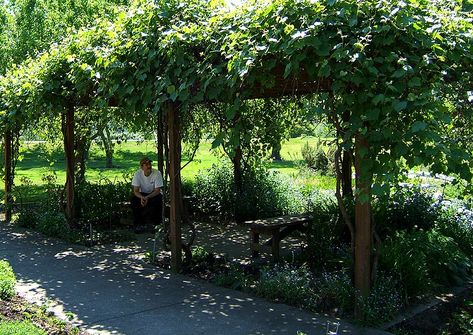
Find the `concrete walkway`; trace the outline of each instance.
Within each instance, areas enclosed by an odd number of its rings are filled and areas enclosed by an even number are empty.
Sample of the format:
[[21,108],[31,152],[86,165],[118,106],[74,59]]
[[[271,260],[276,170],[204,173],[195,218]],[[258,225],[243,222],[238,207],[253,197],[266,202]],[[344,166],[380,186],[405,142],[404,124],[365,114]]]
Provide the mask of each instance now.
[[[295,334],[299,331],[309,334],[326,334],[326,317],[313,314],[282,304],[271,303],[244,293],[214,286],[208,283],[158,269],[142,261],[142,248],[139,242],[90,248],[69,245],[61,241],[45,238],[38,233],[22,230],[1,222],[0,227],[0,259],[7,259],[16,273],[19,282],[18,291],[29,300],[47,302],[59,315],[67,311],[76,314],[75,322],[92,334],[162,335],[169,334]],[[358,329],[342,320],[338,334],[363,334],[380,335],[389,333],[368,329]]]

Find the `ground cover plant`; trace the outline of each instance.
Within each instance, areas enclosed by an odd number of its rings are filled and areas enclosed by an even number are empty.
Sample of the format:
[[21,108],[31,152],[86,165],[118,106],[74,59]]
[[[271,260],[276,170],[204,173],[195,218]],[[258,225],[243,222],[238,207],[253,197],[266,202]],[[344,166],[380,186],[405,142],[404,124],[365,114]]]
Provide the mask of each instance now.
[[473,299],[470,294],[470,298],[465,299],[459,307],[455,311],[448,320],[446,329],[441,331],[441,335],[446,335],[465,334],[469,335],[473,334]]
[[45,331],[40,329],[35,326],[29,321],[11,321],[9,322],[4,322],[0,324],[0,333],[6,335],[44,335],[48,334]]

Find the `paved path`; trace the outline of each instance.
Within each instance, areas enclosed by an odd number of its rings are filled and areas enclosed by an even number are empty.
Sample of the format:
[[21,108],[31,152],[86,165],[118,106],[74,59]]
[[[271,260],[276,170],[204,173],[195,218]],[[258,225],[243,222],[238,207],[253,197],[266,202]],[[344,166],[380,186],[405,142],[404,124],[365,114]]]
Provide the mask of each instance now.
[[[173,334],[289,334],[296,335],[298,330],[308,334],[325,334],[326,318],[282,304],[271,303],[240,292],[214,286],[204,282],[158,269],[147,264],[141,260],[142,249],[134,243],[90,248],[69,245],[57,240],[45,238],[36,233],[22,230],[0,223],[0,257],[8,260],[16,273],[20,284],[18,288],[21,294],[32,300],[48,299],[50,305],[60,314],[61,309],[74,313],[79,324],[92,334],[160,335]],[[342,321],[339,334],[369,334],[373,335],[390,334],[382,331],[355,328]]]

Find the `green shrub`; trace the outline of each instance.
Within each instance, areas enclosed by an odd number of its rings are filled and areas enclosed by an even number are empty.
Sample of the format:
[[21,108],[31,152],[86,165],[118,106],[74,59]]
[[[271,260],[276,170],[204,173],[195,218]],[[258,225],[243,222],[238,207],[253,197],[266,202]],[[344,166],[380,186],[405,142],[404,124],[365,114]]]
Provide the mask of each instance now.
[[305,143],[301,150],[301,153],[307,167],[316,171],[323,175],[327,174],[329,170],[330,165],[330,161],[323,149],[321,142],[318,140],[315,146],[310,146],[308,142]]
[[83,182],[75,187],[76,204],[79,214],[79,220],[84,224],[90,223],[88,222],[103,224],[108,223],[110,227],[113,218],[120,216],[123,207],[123,203],[130,200],[131,196],[131,187],[129,182],[122,181],[122,182],[105,179],[101,179],[98,183]]
[[307,242],[306,254],[312,267],[318,268],[326,266],[329,261],[334,257],[334,249],[339,246],[341,237],[345,228],[344,223],[340,221],[338,205],[334,196],[315,190],[308,195],[307,211],[311,213],[313,218],[308,227],[306,235],[306,244]]
[[236,209],[241,217],[246,220],[282,215],[299,213],[304,210],[304,202],[300,189],[291,178],[274,171],[268,171],[262,168],[258,168],[253,171],[245,173],[243,177],[243,188],[241,197],[237,197],[236,204]]
[[472,259],[473,257],[473,220],[472,213],[464,208],[461,204],[452,204],[449,206],[443,208],[437,220],[435,228],[438,231],[443,235],[451,238],[456,242],[463,253]]
[[62,211],[61,200],[62,190],[55,184],[56,178],[56,174],[45,174],[42,178],[45,183],[46,181],[45,191],[41,202],[36,204],[28,205],[21,204],[18,218],[15,222],[19,225],[28,228],[33,228],[48,236],[55,237],[66,238],[69,236],[70,230]]
[[5,321],[0,323],[0,334],[5,335],[46,335],[47,333],[43,330],[40,329],[35,326],[29,321]]
[[283,302],[297,306],[302,306],[308,308],[313,308],[316,304],[318,298],[315,293],[312,283],[312,275],[308,267],[304,265],[298,267],[287,264],[264,268],[261,272],[260,278],[256,285],[256,291],[258,295],[269,299]]
[[[71,230],[65,218],[63,210],[64,204],[62,188],[55,184],[56,179],[55,175],[44,175],[43,180],[46,184],[41,203],[36,204],[32,206],[21,205],[16,223],[21,226],[35,229],[48,236],[57,237],[76,242],[80,242],[85,240],[84,231],[88,238],[89,228],[89,224],[93,223],[94,233],[112,228],[113,223],[118,222],[123,213],[123,203],[129,200],[131,195],[131,188],[128,182],[113,182],[107,179],[103,179],[98,183],[93,183],[85,182],[75,186],[75,197],[78,225],[82,229],[76,230]],[[100,234],[108,242],[113,236],[113,234]],[[124,240],[130,240],[129,236],[124,236]]]
[[288,178],[274,172],[269,172],[261,167],[254,170],[245,172],[243,176],[243,188],[240,194],[236,195],[232,168],[228,165],[214,166],[210,169],[197,175],[194,191],[194,195],[198,210],[202,213],[208,215],[216,215],[223,218],[231,218],[236,213],[244,220],[301,212],[304,207],[302,196],[298,188],[294,186]]
[[43,193],[40,203],[36,205],[39,213],[40,213],[44,210],[55,211],[62,211],[63,207],[64,187],[65,186],[57,184],[57,177],[56,172],[52,171],[42,175],[42,180],[45,184]]
[[[15,275],[9,263],[4,260],[0,260],[0,300],[8,300],[12,298],[15,294],[15,290],[14,289],[16,284],[16,280]],[[1,331],[0,334],[4,334]]]
[[375,204],[375,220],[378,226],[377,232],[383,237],[394,235],[398,231],[404,230],[409,232],[420,229],[427,230],[432,228],[440,214],[440,209],[431,195],[423,191],[419,187],[413,186],[395,188],[392,193],[389,199],[386,200],[382,199]]
[[363,312],[364,320],[358,320],[363,324],[369,326],[377,326],[391,320],[396,316],[403,306],[398,282],[394,278],[383,273],[379,273],[370,293],[368,297],[366,298],[359,297],[357,302]]
[[70,233],[70,228],[63,213],[62,212],[46,209],[43,213],[39,214],[36,229],[43,234],[48,236],[60,238],[67,239]]
[[410,233],[403,232],[398,234],[394,237],[389,239],[382,245],[381,250],[380,265],[386,272],[396,273],[403,290],[405,299],[408,300],[413,297],[420,296],[428,292],[434,288],[434,285],[444,285],[459,284],[469,277],[468,276],[471,266],[471,261],[461,250],[454,240],[450,237],[445,236],[435,230],[430,231],[418,231]]
[[428,260],[428,270],[433,282],[443,285],[457,285],[461,284],[468,279],[468,276],[471,269],[471,261],[462,251],[454,239],[443,235],[435,230],[433,230],[425,233],[429,242],[426,246],[425,253]]
[[183,179],[182,182],[182,187],[181,191],[183,196],[192,196],[194,192],[195,186],[194,187],[195,183],[193,180],[186,179]]
[[235,203],[236,199],[234,187],[233,173],[229,165],[215,166],[198,174],[196,178],[194,193],[198,209],[201,213],[209,215],[217,215],[225,218],[229,218],[233,216],[235,209]]
[[213,281],[216,285],[230,288],[245,291],[249,290],[254,281],[251,275],[246,274],[244,270],[239,266],[234,264],[230,264],[230,266],[224,271],[220,273],[215,276]]
[[62,239],[71,240],[71,236],[74,235],[67,222],[63,212],[58,209],[50,208],[47,204],[43,203],[36,208],[26,208],[20,209],[15,223],[23,227],[34,229],[47,236],[53,237],[57,237]]
[[380,254],[380,267],[384,272],[395,273],[400,284],[403,295],[403,299],[407,302],[413,297],[422,296],[431,290],[432,286],[432,281],[429,274],[428,259],[425,252],[429,242],[426,234],[421,231],[417,231],[410,234],[403,232],[398,233],[384,242],[381,247]]
[[38,219],[38,215],[37,210],[25,206],[21,206],[18,211],[18,214],[15,220],[15,224],[16,224],[21,227],[28,228],[36,228]]
[[205,262],[211,255],[204,247],[200,246],[196,246],[192,248],[192,261],[196,263],[198,263]]

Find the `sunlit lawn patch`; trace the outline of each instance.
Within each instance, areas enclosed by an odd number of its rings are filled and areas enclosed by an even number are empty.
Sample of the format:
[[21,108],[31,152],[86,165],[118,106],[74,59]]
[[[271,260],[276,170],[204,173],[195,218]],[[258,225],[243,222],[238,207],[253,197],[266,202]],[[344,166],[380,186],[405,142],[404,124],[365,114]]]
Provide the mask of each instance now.
[[[32,193],[28,194],[28,198],[32,201],[39,198],[43,192],[41,185],[45,185],[44,175],[56,174],[57,183],[61,185],[65,184],[65,160],[63,150],[60,144],[53,144],[34,142],[22,143],[21,150],[21,159],[16,166],[15,175],[15,183],[17,191],[21,192],[25,181],[35,186]],[[130,179],[128,175],[137,169],[139,160],[146,155],[156,162],[156,151],[154,141],[129,141],[114,144],[113,168],[105,168],[105,153],[97,144],[92,145],[87,163],[86,179],[90,181],[97,181],[104,179],[121,181]],[[335,178],[328,176],[300,175],[300,168],[302,164],[301,147],[307,142],[312,143],[316,141],[316,137],[302,137],[291,139],[283,143],[281,153],[283,160],[279,162],[270,162],[266,164],[269,169],[278,171],[281,173],[302,179],[302,183],[311,187],[316,187],[326,189],[333,189],[335,185]],[[183,180],[193,180],[200,170],[204,170],[229,159],[218,152],[211,150],[211,141],[204,141],[200,145],[192,161],[181,171]],[[190,158],[192,152],[184,147],[182,162],[183,166]],[[4,196],[2,190],[0,195]]]

